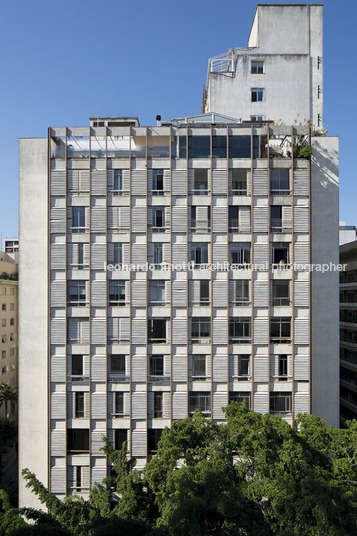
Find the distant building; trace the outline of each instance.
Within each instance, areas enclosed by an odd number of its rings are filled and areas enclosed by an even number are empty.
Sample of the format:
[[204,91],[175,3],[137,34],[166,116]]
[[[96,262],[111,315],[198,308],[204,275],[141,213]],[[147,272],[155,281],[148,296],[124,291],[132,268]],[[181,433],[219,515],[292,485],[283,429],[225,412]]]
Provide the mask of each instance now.
[[206,89],[204,93],[202,111],[218,113],[239,118],[243,121],[266,121],[283,122],[288,125],[305,124],[309,121],[317,128],[323,127],[323,33],[322,18],[323,6],[319,4],[278,4],[270,5],[258,4],[248,42],[248,47],[230,48],[227,52],[211,58],[209,62]]
[[[7,383],[12,388],[17,390],[18,384],[18,283],[17,279],[18,275],[18,266],[12,258],[4,252],[0,252],[0,352],[1,356],[0,369],[0,383]],[[0,416],[5,417],[4,410],[4,405],[0,410]]]
[[357,230],[356,226],[349,226],[344,223],[345,222],[340,222],[339,227],[339,242],[340,246],[348,243],[353,242],[357,239]]
[[340,404],[341,426],[347,419],[357,418],[357,239],[355,241],[341,245],[340,250],[340,256],[341,262],[347,264],[345,271],[340,274]]
[[18,253],[19,251],[19,242],[18,238],[5,238],[4,241],[4,252],[8,254],[16,263],[18,263],[19,257]]

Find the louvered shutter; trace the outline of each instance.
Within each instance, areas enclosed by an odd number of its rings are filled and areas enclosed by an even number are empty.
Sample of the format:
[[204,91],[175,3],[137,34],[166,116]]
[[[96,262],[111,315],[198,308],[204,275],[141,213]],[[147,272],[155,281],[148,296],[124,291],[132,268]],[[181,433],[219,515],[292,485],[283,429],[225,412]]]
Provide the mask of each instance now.
[[132,170],[131,175],[131,192],[133,196],[145,196],[147,192],[147,177],[146,170]]
[[255,392],[253,395],[253,408],[255,412],[261,413],[266,414],[264,413],[269,413],[269,394],[268,392],[264,393],[259,392]]
[[268,196],[268,170],[266,169],[254,169],[253,172],[253,195],[256,196]]
[[131,226],[132,224],[131,231],[134,233],[146,233],[147,228],[146,213],[146,208],[144,207],[138,206],[134,206],[131,211]]
[[223,407],[227,407],[228,403],[228,396],[227,392],[222,392],[218,391],[213,393],[212,401],[213,405],[212,412],[212,418],[215,419],[225,419],[224,413],[223,413],[222,409]]
[[268,339],[269,319],[267,318],[262,318],[258,317],[260,318],[254,318],[253,321],[254,344],[268,345],[269,341]]
[[176,317],[172,319],[172,343],[175,344],[179,345],[183,345],[187,344],[187,318]]
[[91,193],[92,195],[101,196],[105,196],[106,194],[106,171],[104,170],[92,170],[91,173]]
[[172,232],[175,233],[186,233],[187,231],[187,207],[185,206],[173,206],[172,209]]
[[213,231],[217,233],[227,233],[228,221],[228,211],[227,206],[214,206],[212,212],[213,212],[212,217]]
[[65,170],[52,170],[50,176],[50,187],[51,195],[56,196],[64,196],[66,192],[66,174]]
[[294,169],[293,175],[294,187],[294,196],[308,196],[309,194],[309,173],[307,169]]
[[187,171],[185,170],[173,170],[172,173],[172,195],[177,196],[186,196],[187,190],[187,182],[188,180],[187,175]]
[[188,399],[188,397],[187,393],[186,393],[178,391],[173,393],[172,398],[172,418],[175,419],[182,419],[186,417],[187,417],[188,413],[187,405]]
[[215,169],[214,171],[213,169],[212,186],[212,190],[214,195],[227,195],[228,178],[227,174],[227,170]]
[[309,208],[307,207],[298,206],[294,207],[294,232],[303,233],[307,233],[309,230]]

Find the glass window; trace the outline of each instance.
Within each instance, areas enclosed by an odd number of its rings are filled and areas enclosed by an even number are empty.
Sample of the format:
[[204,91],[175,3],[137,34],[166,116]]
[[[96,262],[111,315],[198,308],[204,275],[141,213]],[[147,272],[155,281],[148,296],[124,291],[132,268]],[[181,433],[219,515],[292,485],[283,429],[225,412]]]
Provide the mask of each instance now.
[[123,170],[121,169],[114,169],[114,187],[113,194],[116,195],[121,195],[123,192],[123,179],[122,174],[123,176]]
[[250,304],[249,303],[249,281],[247,280],[234,280],[233,282],[234,286],[234,290],[233,303],[238,306],[242,306]]
[[154,207],[153,210],[153,231],[160,232],[165,230],[165,211],[164,207]]
[[206,195],[208,192],[208,170],[206,169],[194,169],[194,191],[193,193],[197,195]]
[[198,265],[205,264],[209,263],[208,262],[208,245],[207,243],[201,244],[203,243],[196,243],[191,245],[191,261]]
[[161,392],[154,392],[154,418],[159,418],[163,417],[163,393]]
[[163,195],[164,193],[164,173],[162,169],[154,169],[153,172],[153,177],[152,194],[155,195]]
[[278,317],[270,319],[270,335],[271,341],[277,343],[282,342],[286,342],[290,340],[291,334],[291,318]]
[[127,430],[125,429],[117,429],[115,430],[114,441],[114,449],[116,450],[120,450],[125,442],[127,442]]
[[125,355],[120,355],[114,354],[110,356],[110,372],[117,374],[124,375],[125,375],[126,371],[126,362]]
[[86,281],[80,280],[73,280],[68,282],[68,304],[74,306],[86,306]]
[[238,376],[240,380],[249,380],[250,378],[250,356],[248,355],[239,355],[238,358]]
[[251,393],[249,392],[230,392],[229,395],[229,402],[236,402],[240,403],[241,402],[245,402],[249,410],[251,406]]
[[239,340],[244,339],[250,339],[250,334],[251,318],[234,318],[229,320],[229,336],[231,339],[235,339]]
[[192,376],[197,379],[198,377],[205,378],[206,376],[206,355],[197,354],[193,355],[192,356]]
[[270,392],[270,411],[273,413],[290,413],[291,411],[292,394],[287,392]]
[[213,157],[222,158],[227,158],[227,138],[224,136],[212,136],[212,155]]
[[273,231],[281,231],[282,229],[282,206],[276,206],[274,205],[270,207],[270,226]]
[[209,305],[209,288],[210,284],[209,280],[200,280],[200,305]]
[[75,206],[77,207],[72,207],[72,232],[75,233],[83,233],[86,231],[85,226],[85,207],[81,206]]
[[209,339],[210,337],[210,319],[208,318],[192,318],[192,339],[198,341],[196,340],[203,339]]
[[6,305],[4,302],[2,305],[2,311],[6,311]]
[[85,414],[84,409],[84,392],[75,392],[75,418],[84,418]]
[[164,374],[164,356],[162,355],[154,355],[150,356],[150,375],[153,376],[163,376]]
[[284,194],[289,193],[289,169],[270,169],[270,192],[273,194],[280,194],[280,195]]
[[272,293],[273,294],[272,298],[272,302],[273,306],[288,306],[290,303],[290,282],[286,280],[273,280]]
[[263,74],[264,72],[264,61],[260,60],[251,60],[251,73],[254,74]]
[[231,264],[235,265],[236,264],[249,264],[250,262],[250,247],[251,247],[249,243],[245,243],[247,244],[232,244],[231,247]]
[[165,292],[165,281],[160,280],[150,280],[149,283],[149,302],[156,305],[162,305],[166,303]]
[[238,231],[239,227],[239,207],[237,206],[229,206],[229,230],[232,231]]
[[2,319],[2,327],[6,327],[6,319]]
[[6,358],[6,350],[2,350],[2,358]]
[[280,243],[282,244],[275,243],[277,244],[273,244],[272,257],[274,258],[272,259],[274,264],[288,264],[289,262],[289,244]]
[[122,263],[122,243],[118,242],[114,242],[113,245],[113,254],[114,256],[113,261],[115,265],[119,264],[120,266]]
[[189,412],[192,413],[197,409],[201,410],[204,413],[209,413],[210,411],[210,393],[206,392],[190,392],[189,395]]
[[148,336],[149,342],[154,343],[152,342],[159,343],[166,343],[166,319],[148,319]]
[[124,393],[122,392],[115,392],[114,395],[115,395],[114,402],[114,411],[116,415],[123,415],[124,413]]
[[83,374],[83,355],[72,355],[72,359],[71,374],[74,375],[82,376]]
[[252,88],[251,91],[251,101],[254,102],[262,102],[264,99],[264,89],[262,88]]
[[156,453],[158,449],[158,444],[162,433],[162,429],[149,429],[148,432],[148,453],[151,454]]
[[89,429],[67,429],[67,439],[68,451],[83,452],[89,452]]
[[113,280],[109,282],[109,305],[116,306],[124,306],[125,304],[125,281],[123,280]]
[[232,194],[235,195],[247,195],[247,170],[245,169],[232,169]]
[[288,374],[288,356],[286,355],[279,355],[278,358],[278,370],[279,380],[287,380]]
[[163,247],[162,243],[159,243],[155,242],[154,245],[154,263],[157,264],[161,264],[163,261]]

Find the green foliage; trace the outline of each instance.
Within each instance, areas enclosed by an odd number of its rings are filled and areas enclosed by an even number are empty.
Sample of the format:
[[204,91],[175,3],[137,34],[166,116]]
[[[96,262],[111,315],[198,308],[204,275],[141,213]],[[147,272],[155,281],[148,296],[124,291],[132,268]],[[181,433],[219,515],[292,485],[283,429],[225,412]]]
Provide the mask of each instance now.
[[[351,421],[343,431],[326,426],[324,419],[310,415],[299,415],[293,428],[277,416],[257,414],[249,410],[245,404],[231,403],[225,410],[226,423],[218,425],[207,419],[198,411],[191,417],[173,423],[172,428],[163,430],[156,454],[142,471],[135,468],[135,459],[127,459],[127,444],[116,452],[105,437],[103,449],[112,465],[112,474],[101,485],[95,484],[88,502],[76,497],[70,497],[61,502],[54,496],[28,470],[22,471],[28,485],[47,508],[48,513],[30,509],[16,510],[11,507],[5,495],[2,501],[0,536],[43,535],[49,534],[61,536],[233,536],[349,536],[357,533],[357,421]],[[34,523],[31,527],[21,518],[20,513]]]
[[0,383],[0,407],[5,406],[5,415],[7,419],[8,411],[8,407],[10,404],[11,413],[14,413],[17,400],[18,400],[18,393],[11,388],[8,384],[4,383]]
[[310,159],[312,155],[312,150],[311,146],[307,145],[294,145],[293,148],[293,152],[294,158],[297,158]]

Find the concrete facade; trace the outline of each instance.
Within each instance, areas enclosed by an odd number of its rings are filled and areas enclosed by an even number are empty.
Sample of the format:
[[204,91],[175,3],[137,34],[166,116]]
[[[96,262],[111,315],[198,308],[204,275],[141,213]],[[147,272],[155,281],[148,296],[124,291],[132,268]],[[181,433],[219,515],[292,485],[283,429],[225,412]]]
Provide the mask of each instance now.
[[[0,252],[0,350],[1,360],[0,383],[6,383],[15,391],[18,387],[18,283],[17,278],[18,270],[18,266],[12,258],[4,252]],[[5,406],[0,409],[0,417],[14,418],[16,416],[10,413],[5,416]]]
[[[257,7],[247,47],[233,48],[224,53],[209,60],[206,90],[203,103],[203,112],[214,112],[236,117],[248,122],[255,118],[259,120],[289,124],[306,124],[308,120],[317,128],[323,128],[323,71],[322,14],[323,6],[319,4],[273,5],[259,5]],[[257,88],[263,92],[255,102],[252,92]]]

